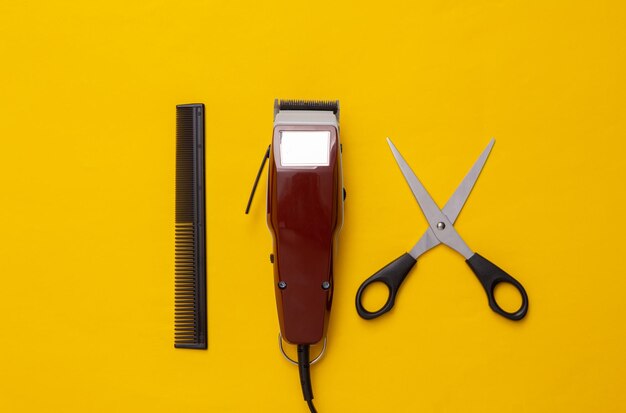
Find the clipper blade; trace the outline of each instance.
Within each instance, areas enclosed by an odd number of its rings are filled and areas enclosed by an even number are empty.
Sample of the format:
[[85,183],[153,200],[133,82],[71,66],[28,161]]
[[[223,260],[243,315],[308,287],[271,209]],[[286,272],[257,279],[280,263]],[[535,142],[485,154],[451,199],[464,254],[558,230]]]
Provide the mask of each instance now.
[[339,100],[288,100],[276,99],[274,106],[274,116],[278,113],[279,110],[303,110],[326,111],[332,111],[339,118]]

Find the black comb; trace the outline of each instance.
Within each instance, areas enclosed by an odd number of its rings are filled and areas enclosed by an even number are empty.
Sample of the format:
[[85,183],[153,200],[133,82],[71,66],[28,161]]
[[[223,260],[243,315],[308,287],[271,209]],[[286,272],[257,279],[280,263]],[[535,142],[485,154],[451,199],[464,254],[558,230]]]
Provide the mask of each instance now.
[[205,205],[204,104],[177,105],[176,112],[176,208],[175,231],[175,348],[207,349],[207,310],[206,287],[206,252]]
[[276,99],[274,106],[274,117],[278,112],[280,110],[304,110],[327,111],[332,111],[339,118],[339,100],[282,100]]

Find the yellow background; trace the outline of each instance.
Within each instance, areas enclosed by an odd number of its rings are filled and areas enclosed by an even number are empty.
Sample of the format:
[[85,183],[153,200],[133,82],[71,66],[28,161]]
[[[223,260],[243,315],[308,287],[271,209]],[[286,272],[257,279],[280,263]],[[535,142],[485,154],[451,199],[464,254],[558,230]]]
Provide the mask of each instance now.
[[[380,4],[327,2],[110,1],[102,2],[2,2],[0,12],[0,412],[305,412],[295,367],[282,360],[277,347],[277,322],[269,257],[271,239],[265,223],[262,183],[250,217],[242,214],[251,185],[272,131],[273,98],[340,98],[346,202],[327,355],[311,372],[319,412],[614,412],[626,410],[624,378],[626,371],[624,204],[626,9],[621,1],[387,1]],[[356,289],[365,278],[412,246],[427,226],[384,141],[390,135],[441,206],[493,135],[498,142],[456,226],[469,245],[520,279],[532,301],[528,318],[516,324],[490,312],[482,289],[460,256],[442,246],[425,255],[404,285],[393,312],[373,323],[359,319],[353,306]],[[209,351],[173,349],[174,105],[204,101],[207,111]]]

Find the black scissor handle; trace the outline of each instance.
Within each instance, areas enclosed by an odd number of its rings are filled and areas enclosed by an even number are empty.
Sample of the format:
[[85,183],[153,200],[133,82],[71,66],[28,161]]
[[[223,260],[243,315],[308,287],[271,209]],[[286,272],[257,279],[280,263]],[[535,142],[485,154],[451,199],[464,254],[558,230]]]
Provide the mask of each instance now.
[[[405,278],[416,263],[415,259],[407,252],[381,269],[362,283],[357,292],[356,299],[356,305],[357,313],[363,318],[368,320],[376,318],[392,309],[394,305],[396,296],[399,288]],[[362,301],[362,295],[368,286],[376,282],[380,282],[386,285],[389,291],[389,295],[385,304],[377,311],[371,312],[364,308]]]
[[[477,253],[473,253],[475,254],[465,261],[480,281],[488,297],[489,305],[494,312],[508,319],[516,321],[522,319],[527,314],[528,308],[528,296],[523,286],[515,279],[491,262]],[[514,312],[507,312],[500,307],[495,299],[494,292],[496,286],[501,283],[507,283],[512,285],[517,289],[520,294],[522,299],[522,303],[519,309]]]

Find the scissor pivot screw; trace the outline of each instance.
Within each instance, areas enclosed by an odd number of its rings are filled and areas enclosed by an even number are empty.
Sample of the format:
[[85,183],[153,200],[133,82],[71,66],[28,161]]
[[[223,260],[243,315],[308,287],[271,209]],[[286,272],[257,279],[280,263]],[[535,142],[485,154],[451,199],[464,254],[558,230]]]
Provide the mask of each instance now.
[[436,226],[438,230],[444,230],[446,226],[444,222],[438,222]]
[[278,287],[281,289],[285,289],[287,287],[287,283],[285,281],[281,281],[278,283]]

